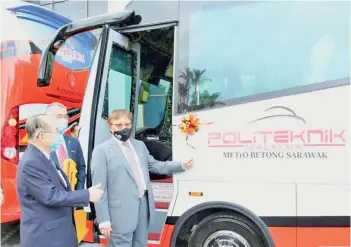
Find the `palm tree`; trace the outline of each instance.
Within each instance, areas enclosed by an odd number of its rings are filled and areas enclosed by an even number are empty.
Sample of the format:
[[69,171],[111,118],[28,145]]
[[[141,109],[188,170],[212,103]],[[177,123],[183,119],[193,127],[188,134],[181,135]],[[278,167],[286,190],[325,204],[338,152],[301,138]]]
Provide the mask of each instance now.
[[178,108],[179,108],[179,111],[186,111],[188,110],[189,94],[189,90],[193,80],[193,72],[189,69],[191,68],[187,68],[186,67],[185,72],[182,72],[179,77],[183,79],[185,81],[182,83],[178,83],[178,93],[180,97]]
[[205,72],[207,70],[194,69],[192,72],[193,77],[192,78],[192,85],[194,88],[195,93],[196,97],[196,105],[200,105],[200,85],[204,83],[207,80],[202,78],[201,78]]
[[208,91],[209,90],[205,90],[202,94],[201,92],[200,99],[202,104],[206,105],[210,105],[218,101],[220,96],[220,93],[219,92],[210,94]]

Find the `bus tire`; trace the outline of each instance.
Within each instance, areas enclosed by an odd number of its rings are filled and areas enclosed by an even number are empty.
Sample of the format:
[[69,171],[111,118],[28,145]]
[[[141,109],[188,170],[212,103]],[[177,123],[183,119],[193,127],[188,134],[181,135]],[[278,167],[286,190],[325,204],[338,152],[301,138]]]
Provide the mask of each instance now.
[[[254,247],[265,247],[264,240],[261,236],[261,232],[258,227],[246,218],[242,216],[237,214],[233,214],[226,212],[220,212],[208,216],[198,223],[195,229],[192,233],[190,237],[188,247],[210,247],[223,246],[219,244],[221,243],[225,246]],[[216,242],[220,242],[216,244]]]

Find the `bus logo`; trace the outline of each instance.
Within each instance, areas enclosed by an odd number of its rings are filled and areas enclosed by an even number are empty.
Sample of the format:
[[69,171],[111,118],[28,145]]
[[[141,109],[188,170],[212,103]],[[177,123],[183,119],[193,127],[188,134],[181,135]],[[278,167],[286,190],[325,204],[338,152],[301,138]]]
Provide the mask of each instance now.
[[[232,150],[232,152],[225,152],[224,157],[258,157],[277,157],[281,158],[316,157],[326,158],[327,154],[325,151],[332,147],[346,147],[346,129],[322,128],[317,128],[306,126],[307,122],[303,117],[299,116],[292,110],[283,106],[273,106],[264,111],[271,113],[275,109],[277,110],[275,114],[268,114],[268,115],[249,122],[240,129],[212,132],[208,133],[208,141],[207,146],[210,148]],[[294,127],[281,126],[271,127],[273,122],[265,123],[262,127],[255,124],[269,119],[271,121],[278,118],[281,120],[282,118],[288,121],[295,121],[297,125],[293,124]],[[312,151],[313,148],[313,152],[307,152],[308,150]]]
[[72,73],[68,73],[67,78],[68,83],[69,87],[73,90],[76,90],[78,86],[78,82],[76,76]]

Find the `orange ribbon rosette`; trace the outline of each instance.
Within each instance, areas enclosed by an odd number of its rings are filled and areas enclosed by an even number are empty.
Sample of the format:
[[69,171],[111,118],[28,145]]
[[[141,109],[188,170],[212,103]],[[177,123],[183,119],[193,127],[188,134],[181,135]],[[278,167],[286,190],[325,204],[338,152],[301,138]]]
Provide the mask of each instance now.
[[182,119],[180,124],[179,125],[180,130],[182,134],[186,135],[186,141],[188,145],[194,149],[195,149],[193,146],[188,143],[188,138],[196,133],[200,130],[201,125],[208,125],[214,123],[212,122],[200,122],[200,121],[199,117],[194,114],[190,112],[191,113],[187,113]]
[[[77,234],[78,244],[80,243],[88,231],[87,227],[86,226],[86,213],[84,209],[80,210],[74,209],[74,214],[76,230]],[[77,182],[76,173],[77,175],[77,170],[75,161],[69,158],[64,161],[63,166],[63,170],[65,173],[69,181],[69,182],[72,189],[73,191]]]

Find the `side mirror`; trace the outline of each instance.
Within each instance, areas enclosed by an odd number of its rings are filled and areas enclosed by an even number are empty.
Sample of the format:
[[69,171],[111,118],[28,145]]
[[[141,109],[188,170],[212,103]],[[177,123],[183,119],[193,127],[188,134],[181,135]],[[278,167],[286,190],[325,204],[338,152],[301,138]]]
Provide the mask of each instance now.
[[37,83],[39,87],[42,87],[47,86],[50,84],[55,56],[58,49],[63,46],[64,42],[63,40],[56,41],[56,43],[55,40],[48,46],[46,46],[42,53],[39,70],[38,80]]
[[106,26],[113,27],[118,27],[132,25],[138,25],[141,21],[141,16],[135,15],[134,11],[129,10],[125,10],[115,13],[102,15],[91,17],[70,23],[63,26],[54,34],[52,38],[47,44],[43,50],[40,62],[37,83],[39,87],[49,86],[52,74],[52,71],[56,53],[64,44],[66,40],[70,37],[83,32],[90,31]]

